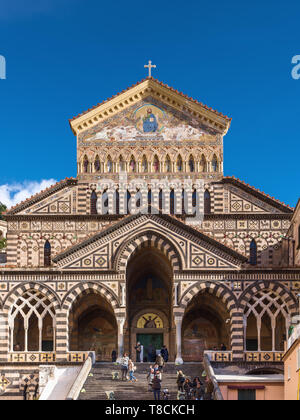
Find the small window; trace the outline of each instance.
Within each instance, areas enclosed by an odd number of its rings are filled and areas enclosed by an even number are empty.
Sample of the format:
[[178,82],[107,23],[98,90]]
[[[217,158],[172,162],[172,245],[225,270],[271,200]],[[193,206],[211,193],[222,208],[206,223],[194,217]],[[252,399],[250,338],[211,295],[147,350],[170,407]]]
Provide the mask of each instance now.
[[241,401],[248,401],[250,400],[255,401],[256,399],[256,390],[250,389],[239,389],[238,392],[238,400]]
[[170,195],[170,214],[173,215],[175,214],[175,194],[174,189],[172,189]]
[[44,247],[44,266],[46,267],[50,267],[51,265],[51,245],[49,241],[47,240]]
[[255,240],[253,239],[250,245],[250,264],[254,266],[255,265],[257,265],[257,245]]

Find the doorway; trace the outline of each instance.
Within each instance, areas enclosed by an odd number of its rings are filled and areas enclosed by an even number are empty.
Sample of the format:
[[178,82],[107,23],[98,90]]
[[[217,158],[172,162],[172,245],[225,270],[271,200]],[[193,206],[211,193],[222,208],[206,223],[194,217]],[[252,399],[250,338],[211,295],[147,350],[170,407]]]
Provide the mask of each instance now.
[[143,344],[144,349],[144,353],[143,360],[145,362],[154,363],[156,360],[157,351],[162,349],[163,345],[163,334],[137,334],[137,342],[140,342],[142,346]]

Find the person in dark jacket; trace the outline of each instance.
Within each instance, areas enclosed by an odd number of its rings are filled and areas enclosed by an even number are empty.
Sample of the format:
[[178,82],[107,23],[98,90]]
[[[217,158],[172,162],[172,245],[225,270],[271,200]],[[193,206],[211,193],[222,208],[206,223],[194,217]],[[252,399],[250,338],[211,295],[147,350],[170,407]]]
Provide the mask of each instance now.
[[161,388],[161,381],[158,376],[155,376],[152,383],[152,387],[154,395],[154,399],[156,400],[160,400]]
[[114,349],[112,352],[112,361],[114,364],[117,360],[117,353]]
[[169,362],[168,361],[169,355],[167,347],[166,348],[165,344],[161,350],[161,354],[163,358],[165,363]]

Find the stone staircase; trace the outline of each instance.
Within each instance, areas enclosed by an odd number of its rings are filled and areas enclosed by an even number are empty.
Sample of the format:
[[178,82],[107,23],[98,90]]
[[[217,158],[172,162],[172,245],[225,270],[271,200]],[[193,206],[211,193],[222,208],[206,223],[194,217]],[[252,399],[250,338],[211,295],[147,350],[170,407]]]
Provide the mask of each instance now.
[[[153,393],[149,391],[147,376],[150,367],[149,363],[137,364],[137,369],[135,373],[138,382],[134,383],[117,380],[112,380],[112,372],[118,372],[121,378],[121,372],[120,367],[110,363],[97,363],[92,369],[91,373],[85,383],[78,399],[81,400],[107,400],[106,391],[114,391],[116,400],[129,400],[133,401],[138,400],[154,400]],[[165,367],[162,380],[162,389],[168,388],[170,395],[170,400],[177,400],[177,386],[176,382],[178,370],[182,370],[185,375],[192,379],[196,376],[201,376],[203,371],[203,365],[200,363],[188,363],[181,366],[175,366],[174,363],[168,363]]]

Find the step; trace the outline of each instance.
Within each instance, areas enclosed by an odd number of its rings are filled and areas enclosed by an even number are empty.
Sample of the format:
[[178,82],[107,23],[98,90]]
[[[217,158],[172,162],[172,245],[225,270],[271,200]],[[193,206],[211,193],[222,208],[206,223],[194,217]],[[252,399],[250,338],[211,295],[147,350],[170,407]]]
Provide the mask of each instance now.
[[[121,378],[121,371],[120,366],[112,363],[97,363],[93,368],[91,372],[92,376],[89,376],[83,388],[86,392],[81,392],[79,400],[107,400],[106,392],[114,391],[116,400],[153,400],[153,391],[149,392],[147,377],[148,372],[150,368],[150,364],[146,363],[140,363],[136,364],[137,369],[135,375],[138,380],[135,384],[128,381],[112,380],[112,372],[118,372]],[[201,376],[203,371],[203,366],[201,363],[193,364],[192,363],[181,366],[175,366],[174,363],[168,363],[165,367],[162,380],[162,389],[168,388],[172,400],[177,399],[177,371],[182,370],[184,374],[192,379],[196,376]]]

